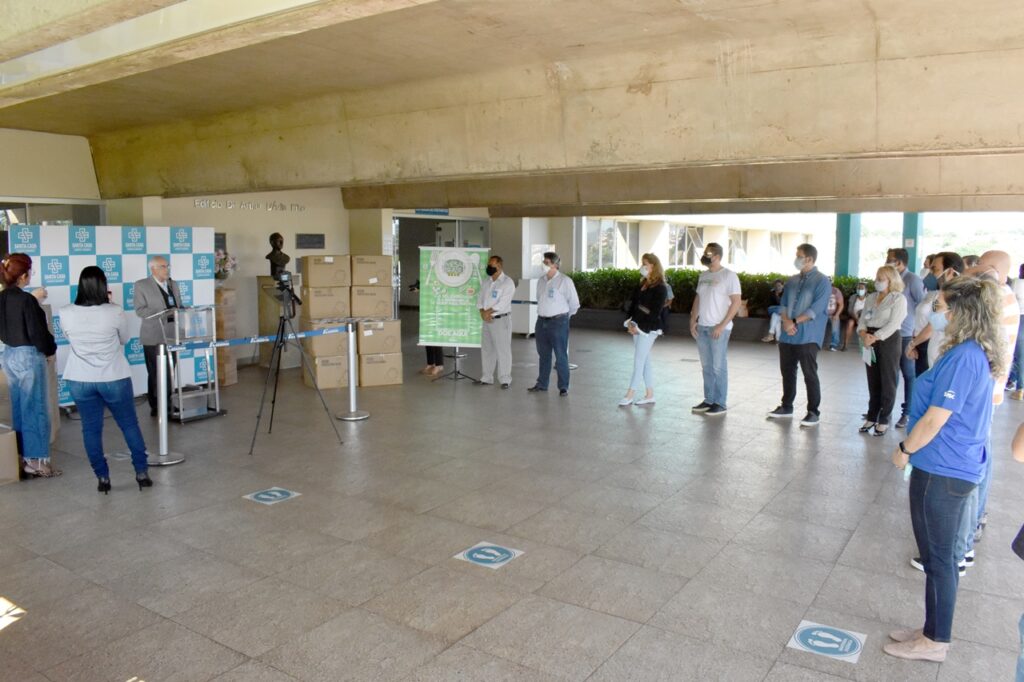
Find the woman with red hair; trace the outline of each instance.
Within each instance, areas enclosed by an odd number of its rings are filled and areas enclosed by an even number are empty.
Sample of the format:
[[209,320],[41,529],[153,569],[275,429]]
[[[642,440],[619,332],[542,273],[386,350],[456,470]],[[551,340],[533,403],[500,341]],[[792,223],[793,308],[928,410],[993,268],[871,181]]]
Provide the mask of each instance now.
[[0,279],[4,287],[0,294],[0,339],[5,345],[2,362],[8,382],[12,409],[12,420],[23,462],[22,469],[27,477],[50,477],[60,475],[61,471],[52,466],[50,459],[50,419],[47,398],[47,359],[56,354],[56,343],[48,327],[45,314],[39,303],[39,296],[45,296],[45,290],[38,289],[36,296],[23,290],[31,278],[32,260],[26,254],[14,253],[0,261]]

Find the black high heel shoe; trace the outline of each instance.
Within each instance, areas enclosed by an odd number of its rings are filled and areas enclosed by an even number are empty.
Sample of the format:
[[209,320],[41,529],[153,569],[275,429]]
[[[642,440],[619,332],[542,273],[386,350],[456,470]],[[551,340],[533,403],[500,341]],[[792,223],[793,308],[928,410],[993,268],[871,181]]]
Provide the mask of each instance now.
[[138,484],[140,491],[145,487],[153,487],[153,482],[148,475],[148,473],[136,474],[136,480]]
[[98,481],[97,491],[106,494],[108,494],[111,489],[111,481],[107,478],[99,478]]

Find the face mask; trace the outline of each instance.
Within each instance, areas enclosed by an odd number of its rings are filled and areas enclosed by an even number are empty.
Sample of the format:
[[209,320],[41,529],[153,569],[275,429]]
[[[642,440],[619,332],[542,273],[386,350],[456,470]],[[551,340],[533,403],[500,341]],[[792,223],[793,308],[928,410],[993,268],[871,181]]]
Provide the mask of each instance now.
[[645,279],[649,276],[650,272],[650,267],[645,265],[639,268],[640,275],[641,274]]
[[866,292],[866,288],[858,288],[857,291],[857,295],[861,297],[865,296]]
[[712,262],[712,258],[711,257],[707,255],[703,255],[700,259],[701,264],[705,266],[710,266]]
[[805,262],[805,258],[797,257],[794,262],[794,268],[798,270],[802,270],[804,266]]
[[876,291],[881,292],[885,292],[888,288],[888,284],[889,284],[887,280],[876,280],[874,284]]
[[497,272],[497,268],[495,266],[489,265],[486,268],[486,272],[488,276],[492,276]]
[[934,332],[944,332],[947,326],[948,322],[945,310],[941,312],[932,312],[929,317],[929,321]]

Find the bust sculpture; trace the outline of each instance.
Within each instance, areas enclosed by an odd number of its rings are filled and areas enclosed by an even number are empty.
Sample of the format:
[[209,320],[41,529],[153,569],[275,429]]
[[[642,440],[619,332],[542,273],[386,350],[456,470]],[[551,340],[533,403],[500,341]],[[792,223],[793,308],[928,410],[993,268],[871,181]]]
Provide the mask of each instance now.
[[272,248],[271,252],[266,255],[266,259],[270,261],[270,275],[276,279],[285,268],[290,261],[290,256],[283,252],[284,239],[281,234],[275,232],[269,236],[269,242]]

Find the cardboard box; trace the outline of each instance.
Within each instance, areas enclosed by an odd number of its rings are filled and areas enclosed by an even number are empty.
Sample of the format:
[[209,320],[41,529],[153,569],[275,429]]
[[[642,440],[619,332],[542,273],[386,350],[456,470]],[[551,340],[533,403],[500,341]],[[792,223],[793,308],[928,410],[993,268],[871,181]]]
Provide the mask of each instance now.
[[349,255],[329,255],[327,256],[305,256],[301,258],[301,270],[303,285],[310,288],[323,287],[347,287],[351,285],[351,264]]
[[[307,354],[315,357],[338,356],[347,356],[348,348],[348,334],[344,330],[302,340],[304,350]],[[333,319],[324,319],[312,320],[305,318],[300,318],[300,330],[311,330],[335,327],[345,323],[345,320]]]
[[[328,356],[322,357],[310,358],[311,367],[317,383],[317,387],[322,390],[343,388],[348,387],[347,356]],[[302,369],[303,381],[308,387],[313,387],[308,370]]]
[[388,354],[359,355],[359,368],[360,372],[359,385],[365,387],[401,384],[403,380],[402,353],[390,353]]
[[350,291],[348,287],[318,287],[312,288],[302,287],[300,294],[303,304],[301,308],[301,317],[312,319],[335,318],[342,318],[350,316]]
[[20,459],[17,449],[17,440],[16,433],[10,429],[6,428],[0,428],[0,484],[15,482],[19,481],[20,477]]
[[401,322],[396,320],[364,321],[359,321],[357,330],[358,350],[359,355],[370,354],[401,353]]
[[352,286],[392,286],[393,260],[391,256],[351,256],[351,268]]
[[391,318],[393,313],[393,288],[381,286],[353,286],[351,290],[351,301],[350,316],[360,318]]
[[216,376],[219,386],[228,386],[238,383],[237,366],[237,360],[230,348],[217,349]]

